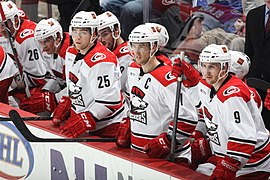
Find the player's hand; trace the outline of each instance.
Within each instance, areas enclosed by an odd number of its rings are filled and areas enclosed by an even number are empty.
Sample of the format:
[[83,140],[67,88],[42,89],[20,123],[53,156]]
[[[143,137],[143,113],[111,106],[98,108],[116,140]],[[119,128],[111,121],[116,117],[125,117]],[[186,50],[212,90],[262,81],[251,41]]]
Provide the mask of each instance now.
[[269,90],[268,88],[267,93],[264,103],[264,105],[269,111],[270,109],[270,88]]
[[60,123],[67,119],[70,114],[71,108],[71,101],[70,97],[64,96],[60,99],[58,106],[56,107],[54,112],[53,115],[52,121],[55,126],[61,125],[60,124]]
[[144,150],[149,157],[156,158],[165,158],[168,154],[169,156],[171,146],[171,142],[169,141],[167,137],[167,133],[162,133],[157,137],[150,140],[149,143],[144,146]]
[[94,130],[96,126],[96,123],[94,118],[90,112],[80,112],[82,113],[75,114],[75,113],[67,120],[66,124],[60,127],[60,132],[68,137],[73,138],[75,138],[86,132],[86,130]]
[[172,72],[170,73],[176,77],[178,77],[183,73],[185,76],[187,78],[182,81],[184,85],[184,86],[188,87],[192,87],[197,85],[201,78],[200,74],[192,65],[188,63],[184,60],[180,61],[180,60],[178,57],[174,62]]
[[209,179],[210,180],[232,180],[236,179],[236,172],[237,172],[239,168],[240,162],[231,158],[226,156],[225,158],[221,158],[218,162],[215,169],[214,170],[212,174]]
[[42,112],[46,110],[50,112],[51,112],[56,108],[57,104],[56,99],[54,94],[48,91],[39,92],[41,91],[37,92],[35,92],[28,98],[24,98],[19,104],[20,109],[22,109],[29,112],[37,114],[36,113]]
[[205,163],[210,156],[211,158],[212,154],[211,149],[209,144],[209,140],[208,140],[204,138],[200,138],[198,139],[197,139],[192,142],[190,142],[191,150],[191,156],[192,164],[194,167],[198,167],[196,166],[202,163]]
[[131,134],[130,123],[130,119],[128,118],[123,118],[123,119],[120,124],[116,137],[116,144],[117,146],[122,148],[126,148],[130,147],[131,141]]

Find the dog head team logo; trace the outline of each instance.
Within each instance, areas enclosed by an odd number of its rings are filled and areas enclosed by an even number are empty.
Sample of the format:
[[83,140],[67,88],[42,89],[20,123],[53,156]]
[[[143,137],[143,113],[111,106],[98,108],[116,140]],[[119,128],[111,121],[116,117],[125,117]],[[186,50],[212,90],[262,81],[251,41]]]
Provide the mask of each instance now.
[[21,179],[27,179],[31,174],[33,170],[34,164],[34,157],[32,148],[28,141],[24,138],[14,125],[8,122],[0,122],[0,130],[1,128],[0,137],[0,179],[14,179],[12,180]]
[[131,106],[130,115],[130,119],[133,120],[141,122],[145,124],[147,124],[146,113],[145,109],[148,107],[148,103],[145,101],[143,99],[145,95],[145,93],[139,88],[135,86],[133,86],[131,92]]
[[217,131],[218,125],[212,122],[213,116],[208,110],[205,106],[203,109],[205,117],[205,122],[208,134],[211,141],[218,145],[220,145],[220,142],[219,137]]
[[76,75],[75,75],[71,72],[69,72],[69,83],[68,87],[69,85],[68,91],[69,89],[69,95],[71,99],[73,104],[76,105],[78,105],[84,107],[85,105],[81,95],[82,87],[81,87],[77,85],[78,79]]

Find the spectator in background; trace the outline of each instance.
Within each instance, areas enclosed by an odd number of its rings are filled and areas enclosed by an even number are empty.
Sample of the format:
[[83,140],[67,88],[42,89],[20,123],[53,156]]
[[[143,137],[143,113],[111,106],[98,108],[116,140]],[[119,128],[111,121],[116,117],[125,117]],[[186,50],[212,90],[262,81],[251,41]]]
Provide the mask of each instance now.
[[123,6],[127,3],[135,0],[102,0],[100,3],[101,8],[105,11],[109,11],[113,13],[119,20],[121,12]]
[[[269,69],[270,65],[270,30],[269,32],[270,26],[269,12],[270,6],[270,0],[265,0],[266,5],[263,5],[254,9],[250,10],[247,16],[246,27],[245,49],[245,53],[251,58],[251,65],[248,77],[254,77],[262,79],[270,83],[270,73]],[[262,113],[263,118],[267,129],[270,130],[270,123],[269,119],[270,115],[270,111],[264,107]],[[266,92],[264,92],[258,89],[258,91],[263,101],[266,96]],[[269,19],[269,26],[268,24]]]
[[94,11],[98,14],[102,13],[101,12],[101,9],[99,4],[99,0],[46,0],[47,3],[52,4],[58,5],[58,9],[60,14],[60,23],[62,27],[64,32],[68,32],[69,30],[69,28],[70,22],[73,16],[78,12],[83,10],[88,11]]

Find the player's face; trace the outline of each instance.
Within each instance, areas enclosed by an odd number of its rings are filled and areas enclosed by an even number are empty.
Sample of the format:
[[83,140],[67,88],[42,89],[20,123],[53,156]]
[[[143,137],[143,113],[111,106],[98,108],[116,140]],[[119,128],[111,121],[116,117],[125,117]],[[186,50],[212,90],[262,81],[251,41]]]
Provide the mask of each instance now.
[[140,65],[145,65],[148,61],[150,58],[150,44],[148,43],[131,43],[131,54],[133,54],[135,62]]
[[39,42],[41,46],[43,51],[49,53],[47,54],[51,54],[55,53],[56,49],[55,44],[54,45],[55,41],[52,36],[49,37],[42,40],[37,41]]
[[105,46],[110,50],[113,50],[114,43],[115,41],[112,35],[112,33],[110,29],[108,28],[107,28],[100,30],[98,33],[98,40]]
[[[5,26],[3,22],[1,22],[0,25],[0,32],[5,38],[9,38],[9,37],[5,29]],[[7,20],[7,27],[9,30],[11,35],[13,35],[15,31],[14,26],[13,28],[13,23],[9,20]]]
[[72,38],[74,42],[75,46],[78,50],[85,50],[91,43],[90,44],[91,36],[91,35],[88,29],[84,28],[73,28],[72,33]]
[[201,62],[202,74],[205,79],[207,83],[211,85],[214,84],[218,81],[220,74],[221,69],[220,67],[220,63],[202,63]]

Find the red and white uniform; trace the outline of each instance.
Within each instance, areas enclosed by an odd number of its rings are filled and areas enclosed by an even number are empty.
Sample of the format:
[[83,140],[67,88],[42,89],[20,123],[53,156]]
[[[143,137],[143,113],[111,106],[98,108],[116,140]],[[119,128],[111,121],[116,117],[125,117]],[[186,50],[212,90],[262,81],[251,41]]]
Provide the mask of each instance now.
[[5,52],[1,45],[0,48],[0,93],[0,102],[7,103],[8,103],[8,89],[13,79],[14,75],[18,73],[18,70],[16,66],[15,65],[14,61],[9,55],[5,53]]
[[89,111],[97,119],[96,124],[96,131],[108,125],[115,123],[120,122],[125,115],[127,110],[125,107],[124,99],[121,93],[119,79],[121,74],[118,62],[116,56],[104,46],[98,42],[86,55],[82,55],[72,46],[67,50],[65,62],[66,64],[65,70],[66,74],[66,79],[69,96],[71,98],[73,110],[77,113]]
[[254,100],[252,93],[243,81],[234,76],[230,76],[225,80],[225,82],[215,94],[212,88],[209,97],[204,94],[205,85],[204,88],[199,87],[198,91],[204,110],[205,122],[213,153],[218,157],[228,156],[241,162],[241,169],[237,171],[237,176],[247,174],[258,171],[270,172],[270,147],[269,132],[265,127],[257,104]]
[[33,22],[28,20],[24,20],[21,25],[17,33],[14,41],[14,45],[18,55],[18,58],[23,67],[24,75],[26,76],[25,79],[29,87],[33,87],[43,85],[46,72],[47,72],[46,67],[46,63],[42,55],[41,48],[38,42],[34,38],[34,30],[36,26],[37,25]]
[[[130,96],[130,102],[131,106],[130,110],[131,132],[131,147],[136,150],[143,151],[143,146],[147,144],[149,140],[158,136],[162,133],[168,131],[169,125],[173,118],[174,113],[177,83],[175,77],[171,75],[171,71],[172,67],[162,63],[152,71],[149,73],[144,74],[141,68],[134,62],[133,62],[128,69],[128,78],[127,85]],[[176,138],[184,144],[190,136],[196,126],[197,120],[196,109],[190,102],[183,88],[182,90],[182,98],[183,105],[180,105],[179,112],[179,120],[180,128],[178,132],[179,136]],[[189,145],[182,149],[181,153],[184,154],[190,150]],[[189,156],[186,156],[189,160]]]
[[119,62],[121,74],[121,88],[122,92],[125,92],[125,85],[127,78],[127,70],[129,65],[133,59],[133,58],[130,53],[128,49],[128,45],[127,42],[124,42],[113,50],[113,52],[117,57]]

